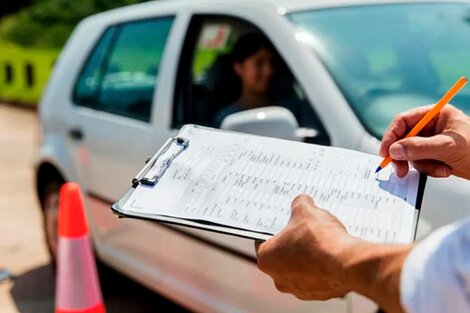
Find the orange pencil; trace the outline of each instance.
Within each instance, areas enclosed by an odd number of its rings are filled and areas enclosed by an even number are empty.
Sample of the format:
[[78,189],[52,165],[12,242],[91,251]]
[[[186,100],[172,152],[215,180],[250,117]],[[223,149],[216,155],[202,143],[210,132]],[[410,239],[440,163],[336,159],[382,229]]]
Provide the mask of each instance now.
[[[416,135],[432,120],[453,97],[467,84],[468,80],[464,77],[460,77],[459,79],[452,87],[434,106],[413,128],[406,136],[405,139]],[[391,156],[387,156],[381,163],[377,168],[375,173],[377,173],[388,165],[392,160]]]

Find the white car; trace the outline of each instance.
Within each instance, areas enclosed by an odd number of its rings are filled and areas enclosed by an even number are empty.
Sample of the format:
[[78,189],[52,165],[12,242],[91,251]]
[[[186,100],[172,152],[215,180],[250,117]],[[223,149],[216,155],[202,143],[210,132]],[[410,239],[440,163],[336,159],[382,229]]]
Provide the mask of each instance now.
[[[135,220],[119,219],[109,207],[130,187],[131,179],[156,150],[185,123],[209,125],[216,111],[228,103],[233,96],[226,74],[227,56],[237,39],[245,33],[262,33],[270,40],[278,55],[276,101],[279,106],[262,109],[245,111],[227,117],[222,124],[223,128],[343,147],[371,153],[377,153],[381,136],[394,115],[409,108],[435,102],[462,75],[470,76],[470,1],[432,1],[328,0],[308,1],[286,0],[176,0],[151,2],[110,11],[87,18],[79,24],[60,56],[41,102],[40,113],[42,137],[36,166],[37,191],[44,213],[46,236],[51,253],[56,253],[57,190],[64,181],[75,181],[81,184],[86,200],[86,210],[97,255],[102,261],[190,310],[204,312],[370,312],[377,310],[350,296],[325,302],[304,302],[276,291],[270,278],[258,271],[252,241],[208,232]],[[470,211],[470,183],[454,177],[444,180],[428,179],[417,236],[423,236],[438,227],[468,215]],[[465,88],[452,102],[470,115],[470,88]]]

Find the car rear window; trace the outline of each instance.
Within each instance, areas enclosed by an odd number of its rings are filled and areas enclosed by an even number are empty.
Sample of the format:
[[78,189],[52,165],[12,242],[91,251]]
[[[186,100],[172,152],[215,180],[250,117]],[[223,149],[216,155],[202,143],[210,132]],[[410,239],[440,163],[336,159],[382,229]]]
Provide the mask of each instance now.
[[92,52],[82,71],[75,87],[74,100],[77,105],[84,106],[114,114],[148,122],[150,118],[153,99],[157,88],[157,81],[160,64],[169,32],[173,21],[173,17],[166,17],[128,23],[111,27],[106,30]]

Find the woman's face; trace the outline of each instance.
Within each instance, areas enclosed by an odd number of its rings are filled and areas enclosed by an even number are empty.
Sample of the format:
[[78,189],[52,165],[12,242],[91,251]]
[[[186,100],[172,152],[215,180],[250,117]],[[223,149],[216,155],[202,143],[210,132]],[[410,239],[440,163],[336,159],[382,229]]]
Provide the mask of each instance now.
[[260,93],[264,93],[268,92],[269,85],[273,74],[274,69],[272,63],[272,54],[268,48],[262,48],[254,54],[245,59],[243,62],[234,63],[234,67],[235,73],[241,78],[243,89],[254,92]]

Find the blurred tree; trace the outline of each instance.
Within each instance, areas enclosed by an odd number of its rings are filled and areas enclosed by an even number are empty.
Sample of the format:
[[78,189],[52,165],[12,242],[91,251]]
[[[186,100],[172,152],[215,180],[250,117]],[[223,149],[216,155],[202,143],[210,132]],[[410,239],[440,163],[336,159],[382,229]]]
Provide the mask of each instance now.
[[146,0],[82,0],[78,1],[62,0],[34,0],[31,6],[24,9],[12,17],[2,25],[2,33],[6,40],[28,47],[55,47],[59,48],[63,45],[78,22],[89,15],[115,8],[123,6],[148,1]]
[[0,1],[0,18],[4,16],[15,12],[22,8],[23,8],[27,6],[31,3],[31,0],[18,0],[14,1]]

